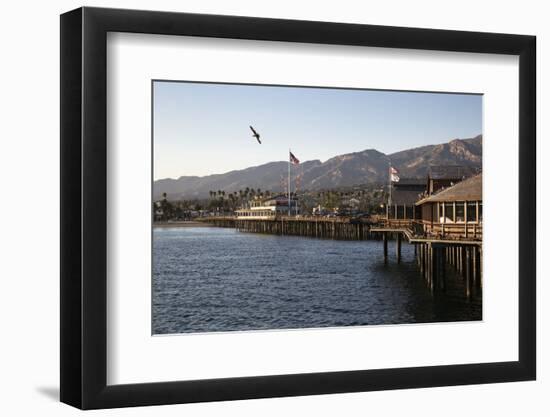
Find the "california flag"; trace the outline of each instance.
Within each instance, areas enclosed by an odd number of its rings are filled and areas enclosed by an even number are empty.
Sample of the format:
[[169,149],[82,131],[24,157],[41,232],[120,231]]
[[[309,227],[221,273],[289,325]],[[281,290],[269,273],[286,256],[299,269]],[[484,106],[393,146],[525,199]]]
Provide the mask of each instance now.
[[399,175],[399,171],[395,168],[390,166],[390,178],[392,182],[399,182],[400,179]]

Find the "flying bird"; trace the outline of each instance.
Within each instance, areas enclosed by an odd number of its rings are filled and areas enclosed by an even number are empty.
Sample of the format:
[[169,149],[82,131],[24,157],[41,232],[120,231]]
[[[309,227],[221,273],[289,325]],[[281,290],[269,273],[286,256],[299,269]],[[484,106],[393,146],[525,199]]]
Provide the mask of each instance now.
[[256,131],[252,126],[249,126],[251,130],[253,133],[253,135],[252,136],[256,138],[259,144],[261,144],[260,138],[260,134],[257,132]]

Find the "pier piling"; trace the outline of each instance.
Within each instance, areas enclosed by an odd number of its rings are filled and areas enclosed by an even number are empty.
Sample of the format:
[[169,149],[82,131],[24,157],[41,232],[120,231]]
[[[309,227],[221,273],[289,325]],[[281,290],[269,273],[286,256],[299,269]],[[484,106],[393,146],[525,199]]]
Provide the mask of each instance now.
[[472,293],[472,284],[471,261],[471,248],[464,247],[465,257],[465,263],[464,267],[465,271],[466,289],[466,296],[471,299]]
[[429,259],[429,287],[433,294],[437,287],[437,253],[434,249],[434,246],[431,244],[428,245]]
[[397,263],[400,263],[401,261],[401,248],[402,240],[401,233],[397,233],[396,244],[396,251]]
[[384,257],[384,263],[387,263],[388,261],[388,240],[387,233],[383,233],[383,239]]

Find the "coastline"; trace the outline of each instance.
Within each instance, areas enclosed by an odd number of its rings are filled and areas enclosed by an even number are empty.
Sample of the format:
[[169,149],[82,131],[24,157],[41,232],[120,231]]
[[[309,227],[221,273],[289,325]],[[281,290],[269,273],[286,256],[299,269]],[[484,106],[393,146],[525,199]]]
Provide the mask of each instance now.
[[213,225],[206,222],[190,221],[179,221],[175,222],[154,222],[153,224],[153,228],[175,228],[196,227],[213,227]]

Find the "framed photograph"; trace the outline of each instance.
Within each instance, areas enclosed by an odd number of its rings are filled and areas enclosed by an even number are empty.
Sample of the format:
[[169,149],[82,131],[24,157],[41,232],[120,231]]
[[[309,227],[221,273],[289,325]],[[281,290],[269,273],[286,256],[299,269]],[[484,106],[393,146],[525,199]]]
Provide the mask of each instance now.
[[535,38],[531,36],[226,16],[93,8],[81,8],[61,15],[61,402],[85,409],[535,380],[536,374],[536,249]]

